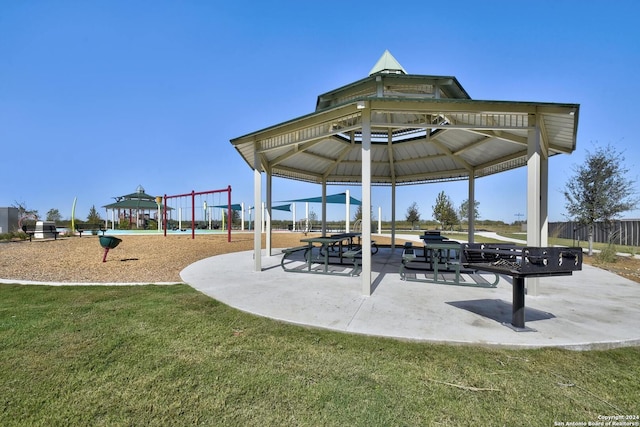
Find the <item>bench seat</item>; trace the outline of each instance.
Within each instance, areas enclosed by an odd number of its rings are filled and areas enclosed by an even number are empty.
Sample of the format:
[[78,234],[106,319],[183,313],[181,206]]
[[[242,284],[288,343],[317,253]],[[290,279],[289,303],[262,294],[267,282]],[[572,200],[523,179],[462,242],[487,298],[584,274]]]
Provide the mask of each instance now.
[[[415,249],[410,243],[404,245],[404,249],[402,255],[402,262],[399,272],[402,280],[453,285],[479,287],[495,288],[499,281],[499,276],[495,274],[495,281],[492,283],[484,283],[466,282],[460,278],[462,273],[470,274],[478,272],[471,268],[465,269],[469,260],[468,256],[475,256],[459,250],[456,251],[455,256],[450,258],[448,252],[444,258],[438,251],[430,263],[425,261],[420,263],[421,259],[419,259]],[[411,277],[407,277],[406,269],[410,269],[423,272],[426,278]],[[445,273],[452,273],[455,277],[448,279],[444,276],[440,276]],[[430,268],[421,268],[416,266],[416,264],[429,264]]]
[[57,238],[60,233],[54,225],[44,224],[42,230],[36,230],[36,225],[22,225],[22,231],[29,236],[29,241],[32,241],[32,239],[36,233],[42,233],[43,235],[52,234],[54,239],[57,240]]
[[79,224],[75,224],[75,231],[79,233],[80,237],[82,237],[82,233],[86,231],[97,232],[101,232],[104,237],[104,235],[107,230],[104,224],[97,224],[81,223],[77,223]]

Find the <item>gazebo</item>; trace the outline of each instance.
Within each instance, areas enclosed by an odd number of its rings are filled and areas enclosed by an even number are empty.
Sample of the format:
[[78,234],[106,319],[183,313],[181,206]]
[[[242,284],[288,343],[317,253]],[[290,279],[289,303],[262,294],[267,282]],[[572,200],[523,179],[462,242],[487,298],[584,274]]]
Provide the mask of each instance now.
[[[527,244],[531,246],[547,246],[548,158],[554,155],[572,153],[576,147],[579,104],[472,100],[454,76],[409,75],[389,52],[385,51],[366,78],[318,96],[315,112],[230,140],[254,172],[254,190],[255,206],[261,205],[262,173],[266,172],[266,216],[269,224],[273,176],[320,184],[325,199],[327,184],[362,184],[362,206],[371,206],[371,185],[378,185],[391,187],[392,240],[395,238],[395,191],[397,186],[460,180],[468,180],[469,205],[474,207],[475,179],[523,166],[527,169],[527,223]],[[371,295],[371,209],[362,208],[362,293]],[[254,238],[254,270],[261,271],[261,235],[256,231]],[[473,241],[474,229],[473,209],[469,209],[469,241]],[[537,279],[527,279],[530,294],[536,294]],[[270,225],[266,237],[267,254],[271,254]],[[323,202],[322,219],[326,221],[326,204]]]
[[122,196],[115,197],[116,202],[103,206],[107,211],[107,218],[109,215],[109,210],[111,210],[112,229],[115,229],[115,218],[117,210],[118,223],[123,219],[128,219],[130,226],[135,222],[137,227],[143,227],[147,218],[151,216],[152,212],[158,212],[162,210],[163,206],[160,199],[145,193],[145,189],[139,184],[135,192]]

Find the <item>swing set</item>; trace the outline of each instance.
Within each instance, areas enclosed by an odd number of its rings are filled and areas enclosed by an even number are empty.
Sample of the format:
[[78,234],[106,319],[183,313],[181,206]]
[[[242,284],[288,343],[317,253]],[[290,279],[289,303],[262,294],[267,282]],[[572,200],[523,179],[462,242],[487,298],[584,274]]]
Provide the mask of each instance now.
[[[183,228],[183,223],[190,223],[192,239],[195,239],[195,232],[196,228],[203,229],[225,229],[225,217],[223,208],[219,221],[216,215],[217,209],[226,207],[227,242],[231,242],[232,215],[231,202],[231,185],[224,189],[197,192],[193,191],[189,193],[174,195],[164,195],[163,220],[164,236],[166,237],[168,228],[184,231],[189,227]],[[179,206],[176,208],[168,208],[169,200],[175,200]],[[227,204],[220,203],[221,194],[227,192]],[[168,218],[168,214],[175,210],[177,211],[178,219]],[[190,218],[186,220],[183,217],[183,210],[186,215],[190,210]],[[216,194],[218,198],[218,203],[214,203]],[[196,197],[199,203],[196,205]]]

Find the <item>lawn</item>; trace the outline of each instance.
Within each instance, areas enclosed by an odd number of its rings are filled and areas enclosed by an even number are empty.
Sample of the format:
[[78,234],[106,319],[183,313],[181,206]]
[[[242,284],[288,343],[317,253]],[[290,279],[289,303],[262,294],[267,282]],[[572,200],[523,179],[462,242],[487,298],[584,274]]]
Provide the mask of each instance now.
[[529,425],[552,426],[556,422],[597,422],[599,416],[640,414],[640,348],[579,352],[555,349],[508,350],[407,342],[339,333],[290,325],[240,312],[210,298],[185,285],[164,286],[64,287],[0,285],[0,426],[110,425],[255,425],[348,426],[407,425]]

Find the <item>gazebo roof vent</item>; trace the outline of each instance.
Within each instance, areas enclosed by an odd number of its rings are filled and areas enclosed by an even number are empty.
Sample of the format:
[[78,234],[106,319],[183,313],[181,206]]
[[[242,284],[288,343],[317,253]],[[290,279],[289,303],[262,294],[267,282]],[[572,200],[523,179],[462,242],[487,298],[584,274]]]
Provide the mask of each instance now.
[[374,66],[369,73],[369,77],[375,74],[408,74],[406,71],[393,56],[387,49],[383,54]]

